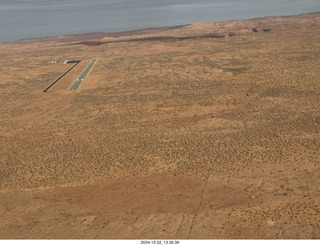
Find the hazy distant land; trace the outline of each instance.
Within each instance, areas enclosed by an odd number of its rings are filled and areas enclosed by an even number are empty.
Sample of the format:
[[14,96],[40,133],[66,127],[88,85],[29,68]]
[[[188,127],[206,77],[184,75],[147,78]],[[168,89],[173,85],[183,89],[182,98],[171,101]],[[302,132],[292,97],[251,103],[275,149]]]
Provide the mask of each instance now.
[[81,33],[104,32],[115,32],[167,26],[175,26],[195,23],[218,22],[229,20],[239,20],[255,18],[265,16],[283,16],[303,14],[313,12],[320,11],[320,2],[317,0],[305,0],[301,1],[283,0],[271,0],[267,1],[255,0],[174,0],[176,1],[168,0],[155,1],[145,0],[120,0],[116,1],[86,0],[35,0],[21,1],[2,0],[0,4],[0,42],[43,37],[64,35]]

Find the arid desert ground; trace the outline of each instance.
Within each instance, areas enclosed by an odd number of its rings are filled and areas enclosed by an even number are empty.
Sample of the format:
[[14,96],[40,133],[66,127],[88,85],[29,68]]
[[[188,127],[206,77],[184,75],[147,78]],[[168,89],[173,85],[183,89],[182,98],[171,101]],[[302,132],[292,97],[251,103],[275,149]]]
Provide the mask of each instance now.
[[[29,238],[174,239],[320,239],[320,13],[290,17],[270,17],[251,20],[196,24],[171,28],[152,29],[125,33],[75,35],[0,44],[0,239]],[[92,59],[98,60],[78,91],[67,91]],[[68,58],[82,61],[47,92],[42,91],[73,65],[62,63]]]

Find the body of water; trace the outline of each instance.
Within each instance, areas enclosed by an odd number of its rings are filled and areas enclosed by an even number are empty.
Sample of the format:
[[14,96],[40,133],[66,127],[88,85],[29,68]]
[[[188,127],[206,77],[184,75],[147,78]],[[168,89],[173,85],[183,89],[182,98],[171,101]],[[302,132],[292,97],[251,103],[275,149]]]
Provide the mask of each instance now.
[[208,0],[108,0],[0,0],[0,41],[13,41],[24,39],[73,34],[96,32],[115,32],[155,27],[171,26],[189,24],[201,22],[217,22],[225,20],[245,19],[268,16],[277,16],[301,14],[320,11],[320,0]]

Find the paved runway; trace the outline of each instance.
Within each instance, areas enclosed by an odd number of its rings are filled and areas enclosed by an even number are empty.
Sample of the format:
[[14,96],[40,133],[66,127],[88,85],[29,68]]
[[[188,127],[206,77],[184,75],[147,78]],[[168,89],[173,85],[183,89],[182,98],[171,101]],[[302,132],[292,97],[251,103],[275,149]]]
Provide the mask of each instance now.
[[85,78],[88,74],[91,69],[95,63],[96,61],[96,59],[93,59],[83,72],[72,86],[69,90],[70,91],[72,91],[77,90]]
[[66,75],[76,66],[82,61],[80,60],[78,61],[76,61],[75,65],[74,65],[63,74],[55,81],[44,90],[42,91],[44,92],[48,92],[49,89],[53,86],[62,78]]

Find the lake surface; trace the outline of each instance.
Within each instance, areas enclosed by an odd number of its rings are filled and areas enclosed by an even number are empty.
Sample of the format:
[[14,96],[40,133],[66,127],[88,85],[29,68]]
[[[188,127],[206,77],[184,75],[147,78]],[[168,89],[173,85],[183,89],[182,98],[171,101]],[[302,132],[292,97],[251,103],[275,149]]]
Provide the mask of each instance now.
[[171,26],[195,23],[200,22],[216,22],[226,20],[255,18],[273,15],[274,16],[293,15],[320,11],[320,0],[202,0],[102,0],[0,0],[0,41],[12,41],[23,39],[72,34],[96,32],[114,32],[154,27]]

